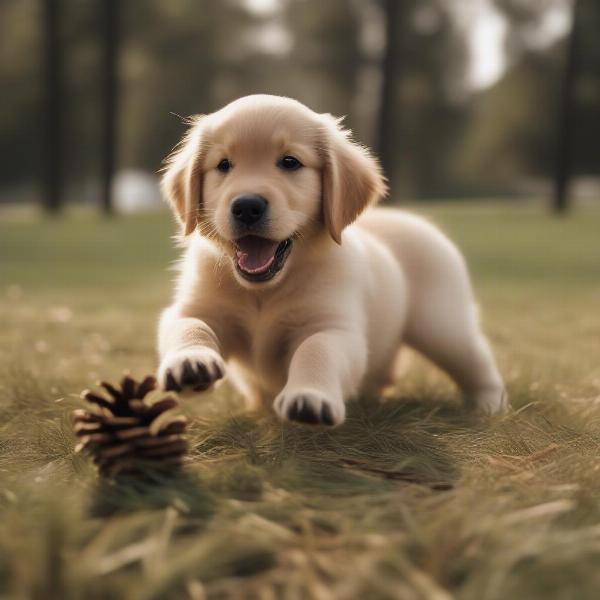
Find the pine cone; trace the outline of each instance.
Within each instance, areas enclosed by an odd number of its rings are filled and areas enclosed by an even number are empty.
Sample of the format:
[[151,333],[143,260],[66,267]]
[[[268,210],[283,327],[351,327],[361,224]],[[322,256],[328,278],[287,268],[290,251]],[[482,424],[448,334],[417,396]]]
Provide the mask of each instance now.
[[81,409],[74,410],[74,432],[81,439],[76,449],[92,456],[102,475],[113,476],[119,473],[137,471],[146,466],[159,467],[180,465],[188,447],[182,436],[188,421],[183,415],[175,415],[179,403],[175,398],[168,396],[151,404],[144,402],[145,395],[156,389],[156,379],[149,375],[140,384],[127,375],[122,378],[120,390],[105,381],[99,384],[110,394],[110,399],[87,390],[81,396],[92,405],[89,410]]

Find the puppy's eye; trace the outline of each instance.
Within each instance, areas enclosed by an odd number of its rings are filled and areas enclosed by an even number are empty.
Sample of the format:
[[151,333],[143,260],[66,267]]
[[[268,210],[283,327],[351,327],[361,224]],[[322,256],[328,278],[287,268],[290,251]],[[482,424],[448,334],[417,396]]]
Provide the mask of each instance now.
[[222,173],[227,173],[230,171],[233,166],[230,160],[225,158],[219,162],[216,169]]
[[297,170],[303,166],[301,162],[295,157],[290,155],[283,156],[278,162],[277,166],[283,170],[289,171],[293,171]]

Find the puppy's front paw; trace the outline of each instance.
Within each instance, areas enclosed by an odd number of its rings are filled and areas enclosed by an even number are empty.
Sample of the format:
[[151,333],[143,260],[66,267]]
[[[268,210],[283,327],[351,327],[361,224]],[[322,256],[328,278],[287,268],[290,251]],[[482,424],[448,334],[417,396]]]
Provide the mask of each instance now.
[[158,381],[165,390],[174,391],[191,390],[199,392],[209,389],[215,382],[224,377],[225,373],[225,363],[219,354],[210,348],[192,348],[167,354],[161,363],[158,374]]
[[336,426],[344,422],[345,416],[345,406],[342,400],[332,401],[320,392],[312,390],[301,390],[289,391],[283,390],[274,403],[274,408],[281,419],[309,424],[318,424],[330,426]]

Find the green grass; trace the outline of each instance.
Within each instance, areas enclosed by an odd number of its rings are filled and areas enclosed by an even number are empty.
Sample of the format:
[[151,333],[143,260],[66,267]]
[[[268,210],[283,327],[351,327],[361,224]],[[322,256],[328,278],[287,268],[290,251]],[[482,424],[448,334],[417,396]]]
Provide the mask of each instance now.
[[586,212],[558,221],[532,207],[504,204],[427,204],[423,210],[453,236],[466,253],[473,272],[485,326],[507,380],[515,412],[486,426],[462,413],[449,381],[416,357],[409,355],[403,377],[391,400],[353,403],[346,425],[331,432],[279,424],[270,413],[247,415],[229,389],[185,402],[190,421],[191,460],[183,472],[115,483],[100,482],[88,460],[74,453],[69,412],[79,404],[78,392],[100,378],[115,379],[127,368],[139,377],[155,369],[155,324],[159,309],[170,301],[172,273],[166,268],[177,257],[170,239],[172,224],[166,215],[103,221],[82,213],[55,222],[0,213],[0,598],[155,598],[444,599],[501,600],[508,598],[596,599],[600,585],[600,213]]

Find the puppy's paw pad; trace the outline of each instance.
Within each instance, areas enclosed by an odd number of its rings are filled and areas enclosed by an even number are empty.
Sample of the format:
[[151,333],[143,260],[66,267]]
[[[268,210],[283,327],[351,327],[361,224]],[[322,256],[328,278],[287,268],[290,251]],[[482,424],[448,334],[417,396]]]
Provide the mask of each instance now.
[[207,390],[214,383],[225,376],[225,365],[223,360],[214,350],[201,348],[196,350],[192,349],[167,355],[160,366],[158,378],[161,385],[165,390],[172,391],[192,390],[198,392]]
[[321,394],[310,391],[305,392],[283,393],[276,399],[274,406],[276,411],[282,419],[312,425],[318,425],[335,426],[340,424],[344,421],[345,415],[345,407],[341,401],[337,404],[332,402]]

